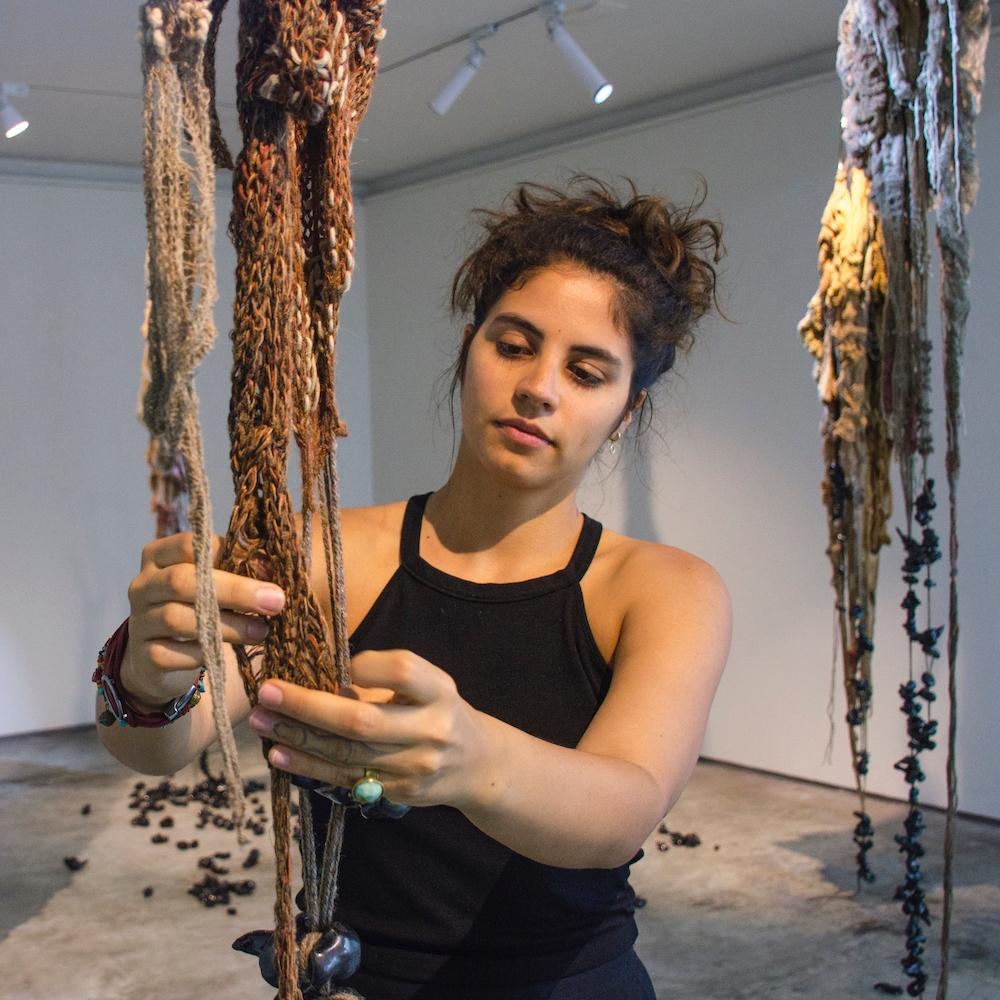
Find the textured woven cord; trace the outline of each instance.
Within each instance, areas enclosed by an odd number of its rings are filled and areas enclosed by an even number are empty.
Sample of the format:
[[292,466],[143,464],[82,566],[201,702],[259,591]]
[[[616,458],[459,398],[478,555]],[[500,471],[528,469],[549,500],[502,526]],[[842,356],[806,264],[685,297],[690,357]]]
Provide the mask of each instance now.
[[[315,0],[240,0],[237,100],[244,145],[234,164],[231,232],[237,252],[233,382],[230,415],[231,461],[237,495],[225,546],[224,563],[231,571],[276,582],[286,593],[285,609],[274,619],[256,670],[246,650],[238,650],[241,675],[252,702],[263,679],[280,678],[313,689],[335,691],[349,680],[343,576],[336,494],[335,441],[347,431],[337,414],[334,379],[339,302],[349,285],[354,249],[349,155],[354,135],[367,104],[376,68],[382,0],[334,3]],[[288,780],[272,769],[277,868],[275,937],[281,1000],[298,1000],[298,970],[304,967],[313,936],[307,936],[296,949],[291,897]],[[316,906],[320,933],[333,921],[344,810],[335,806],[321,859],[307,846],[303,852],[307,911]],[[319,513],[333,625],[328,624],[310,587],[315,514]],[[298,532],[286,477],[292,438],[298,446],[302,476],[302,527]]]
[[[204,81],[203,55],[211,18],[208,3],[197,0],[159,0],[141,8],[144,85],[144,178],[148,239],[149,304],[146,322],[148,381],[143,397],[143,418],[150,432],[153,481],[181,464],[188,493],[197,585],[195,607],[198,638],[203,650],[212,697],[213,719],[221,746],[234,823],[243,842],[245,811],[236,745],[227,709],[221,627],[213,577],[211,504],[203,454],[193,371],[212,345],[216,335],[211,311],[217,297],[213,250],[215,173],[210,144],[209,94]],[[160,527],[179,528],[177,523]]]
[[233,158],[222,132],[216,104],[216,82],[215,57],[218,34],[224,9],[229,0],[210,0],[209,9],[212,16],[204,51],[204,80],[209,96],[210,141],[216,168],[228,170],[233,170]]

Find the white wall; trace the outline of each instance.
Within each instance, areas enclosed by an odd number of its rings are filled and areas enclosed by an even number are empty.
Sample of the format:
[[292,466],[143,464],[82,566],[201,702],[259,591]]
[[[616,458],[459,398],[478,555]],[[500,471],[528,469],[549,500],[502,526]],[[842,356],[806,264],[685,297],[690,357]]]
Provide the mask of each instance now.
[[[94,691],[90,678],[97,649],[127,613],[126,585],[138,568],[140,550],[153,533],[144,457],[147,435],[135,416],[142,344],[139,332],[143,316],[145,232],[142,191],[136,183],[100,182],[100,171],[80,170],[82,180],[0,175],[0,691],[0,735],[72,725],[92,720]],[[221,337],[197,375],[216,530],[224,533],[233,496],[226,429],[235,255],[226,235],[229,174],[219,174],[217,256],[221,296],[214,315]],[[364,271],[360,262],[352,291],[343,302],[338,395],[351,434],[339,451],[343,499],[348,505],[372,502],[371,432]],[[359,243],[364,241],[364,209],[358,212]]]
[[[695,190],[695,171],[708,179],[708,211],[724,220],[729,254],[723,281],[726,309],[735,324],[707,323],[692,356],[669,381],[661,415],[662,439],[648,439],[648,458],[596,470],[583,504],[613,528],[687,548],[714,563],[729,584],[736,608],[733,652],[712,713],[703,752],[711,757],[825,782],[852,785],[839,678],[834,709],[836,737],[832,764],[824,764],[831,671],[832,603],[820,496],[819,404],[796,326],[817,283],[816,242],[821,212],[832,187],[837,157],[840,85],[833,77],[761,94],[542,155],[371,197],[367,205],[375,498],[379,503],[435,488],[447,474],[452,441],[448,425],[432,430],[434,381],[454,356],[460,324],[448,318],[445,302],[450,278],[466,246],[468,209],[495,205],[521,179],[559,182],[574,170],[631,176],[639,185],[684,201]],[[990,294],[1000,278],[995,232],[1000,224],[1000,109],[989,88],[980,131],[984,190],[971,224],[976,251],[972,315],[968,335],[962,504],[961,808],[1000,817],[1000,770],[991,707],[1000,703],[997,630],[1000,472],[995,443],[1000,416],[994,387],[1000,348],[991,328]],[[906,790],[893,765],[905,752],[896,688],[906,675],[898,541],[885,554],[877,632],[875,713],[871,725],[871,790],[900,797]],[[944,747],[928,757],[925,801],[944,802]],[[942,508],[935,524],[944,537],[948,518]],[[944,585],[938,592],[937,618],[943,618]],[[933,466],[943,487],[940,456]]]

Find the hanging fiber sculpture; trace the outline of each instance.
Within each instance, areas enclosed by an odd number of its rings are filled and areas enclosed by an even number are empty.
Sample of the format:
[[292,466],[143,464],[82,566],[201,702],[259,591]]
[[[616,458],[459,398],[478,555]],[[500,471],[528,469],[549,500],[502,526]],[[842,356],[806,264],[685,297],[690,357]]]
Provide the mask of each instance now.
[[[144,159],[149,240],[146,375],[141,411],[151,434],[150,456],[158,537],[182,529],[187,492],[198,588],[195,606],[237,829],[243,830],[243,802],[235,746],[225,706],[221,635],[212,575],[211,514],[192,372],[214,341],[214,167],[234,167],[234,207],[230,230],[237,249],[233,387],[230,421],[236,500],[224,549],[226,569],[279,584],[286,592],[285,611],[273,621],[259,661],[250,650],[236,647],[241,675],[252,703],[262,680],[276,676],[310,688],[333,691],[350,682],[337,490],[336,438],[347,433],[337,414],[334,387],[338,307],[355,263],[349,165],[350,149],[374,81],[383,0],[241,0],[237,97],[245,145],[234,165],[220,131],[214,96],[214,48],[225,0],[153,0],[141,9],[146,128]],[[345,805],[334,804],[322,857],[317,857],[312,831],[312,790],[299,788],[304,887],[299,921],[292,916],[290,778],[271,769],[277,864],[276,931],[246,934],[235,946],[259,955],[262,971],[284,999],[358,996],[334,984],[354,972],[360,959],[357,936],[333,920]],[[320,518],[332,618],[329,629],[308,584],[316,512]],[[299,447],[303,487],[302,535],[299,539],[286,482],[291,436]],[[406,809],[386,803],[369,815],[395,816]]]
[[[907,953],[902,962],[911,996],[925,993],[922,924],[931,921],[920,886],[920,871],[919,752],[932,748],[936,722],[930,718],[937,641],[943,630],[930,621],[930,565],[940,557],[930,519],[935,503],[927,463],[932,450],[929,397],[932,346],[927,333],[928,210],[934,206],[941,268],[942,359],[944,368],[950,521],[948,651],[949,685],[948,813],[946,831],[941,973],[937,1000],[947,997],[954,825],[957,803],[955,744],[957,729],[956,664],[958,633],[956,489],[959,469],[960,363],[968,310],[969,245],[962,218],[975,201],[977,182],[973,127],[979,109],[989,25],[989,0],[849,0],[841,18],[838,69],[845,91],[842,121],[843,160],[820,238],[821,288],[799,330],[818,360],[815,372],[828,413],[823,425],[826,477],[824,482],[838,612],[843,619],[847,589],[851,615],[866,625],[843,645],[853,760],[863,800],[857,829],[859,878],[871,877],[864,855],[872,837],[864,814],[862,778],[869,761],[857,731],[870,710],[871,606],[850,599],[852,533],[859,531],[851,505],[865,507],[861,530],[889,513],[870,488],[870,479],[853,477],[835,460],[844,452],[842,416],[846,410],[856,428],[869,420],[869,455],[850,457],[872,466],[871,425],[884,426],[899,465],[906,520],[904,578],[909,589],[902,605],[911,649],[910,679],[900,687],[911,754],[896,764],[910,787],[905,834],[895,838],[906,857],[906,879],[896,892],[907,918]],[[842,351],[845,304],[830,294],[831,247],[849,237],[845,220],[830,209],[845,197],[838,190],[859,172],[866,176],[886,270],[884,306],[875,324],[869,316],[866,378],[855,377],[856,358]],[[925,566],[927,627],[917,629],[915,586]],[[913,644],[919,645],[925,658],[918,691],[913,668]],[[889,539],[868,534],[864,541],[881,546]],[[922,528],[920,541],[913,538],[914,519]],[[827,217],[842,228],[832,231]]]
[[821,428],[825,474],[822,493],[828,516],[830,559],[841,650],[851,750],[859,797],[855,836],[858,880],[874,881],[866,856],[872,845],[872,826],[866,811],[866,778],[868,771],[867,727],[871,697],[871,658],[880,547],[889,542],[885,527],[892,510],[889,464],[891,447],[880,405],[871,403],[879,394],[886,278],[880,227],[869,200],[870,184],[862,170],[841,168],[824,214],[819,244],[821,284],[799,329],[807,346],[816,358],[815,375],[826,414]]
[[214,257],[215,212],[215,172],[210,143],[209,92],[204,79],[204,51],[211,20],[210,5],[202,0],[155,0],[142,6],[140,39],[144,80],[144,179],[148,240],[148,294],[142,416],[151,436],[148,454],[158,537],[180,531],[183,525],[183,496],[188,493],[197,585],[195,607],[198,636],[206,660],[197,688],[202,691],[205,670],[213,692],[213,718],[221,746],[234,823],[242,843],[245,814],[237,751],[225,700],[225,675],[220,622],[213,577],[212,518],[208,480],[205,472],[194,371],[217,337],[211,312],[217,297]]
[[[233,169],[234,204],[230,230],[237,252],[233,342],[234,356],[230,428],[236,500],[225,545],[224,564],[228,570],[279,584],[287,595],[283,612],[273,620],[258,664],[238,646],[241,675],[252,703],[263,680],[277,678],[333,693],[350,680],[337,492],[336,439],[347,432],[337,413],[334,384],[338,307],[350,281],[354,249],[349,157],[356,130],[367,105],[377,67],[376,44],[384,35],[380,22],[384,0],[241,0],[239,7],[238,109],[244,144]],[[272,966],[281,999],[357,995],[332,984],[355,970],[359,960],[356,936],[333,919],[345,806],[335,802],[320,858],[313,846],[311,791],[301,788],[300,804],[304,913],[297,930],[291,907],[290,775],[271,768],[277,878],[276,925],[273,940],[242,941],[242,948],[260,955],[262,972]],[[320,521],[333,628],[326,624],[308,582],[316,513]],[[302,530],[299,536],[286,480],[291,436],[298,445],[302,478]]]

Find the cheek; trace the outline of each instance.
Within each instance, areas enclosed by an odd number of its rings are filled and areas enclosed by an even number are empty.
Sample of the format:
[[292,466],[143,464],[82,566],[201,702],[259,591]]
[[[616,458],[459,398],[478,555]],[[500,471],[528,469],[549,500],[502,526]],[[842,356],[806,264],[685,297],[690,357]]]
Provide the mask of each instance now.
[[480,411],[484,405],[497,390],[496,380],[489,377],[488,365],[482,364],[482,358],[476,356],[482,352],[477,350],[481,345],[474,344],[468,355],[463,378],[460,386],[461,402],[461,410],[463,417],[472,415]]

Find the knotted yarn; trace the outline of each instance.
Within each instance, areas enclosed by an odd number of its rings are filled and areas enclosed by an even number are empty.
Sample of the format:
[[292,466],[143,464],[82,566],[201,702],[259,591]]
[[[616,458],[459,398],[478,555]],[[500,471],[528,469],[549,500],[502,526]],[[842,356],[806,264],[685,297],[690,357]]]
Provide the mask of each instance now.
[[193,371],[211,348],[216,336],[212,313],[217,294],[214,255],[215,215],[215,173],[210,140],[210,94],[204,79],[204,51],[212,18],[207,0],[153,0],[142,7],[140,38],[144,84],[144,184],[148,240],[148,293],[144,389],[141,395],[142,416],[151,436],[149,455],[158,537],[182,530],[182,495],[188,493],[196,576],[195,617],[212,696],[213,718],[221,746],[233,822],[243,843],[245,810],[236,744],[226,706],[225,672],[219,612],[213,579],[212,517]]
[[[384,0],[240,0],[237,100],[244,145],[234,164],[231,233],[237,253],[233,341],[234,361],[229,429],[236,500],[225,544],[224,563],[230,571],[279,584],[287,595],[283,612],[274,618],[259,661],[237,647],[242,679],[252,703],[263,680],[277,678],[331,693],[350,680],[337,491],[336,439],[346,434],[334,395],[338,310],[355,262],[349,158],[354,136],[369,99],[377,65],[376,49]],[[282,1000],[298,999],[300,961],[291,904],[289,775],[271,768],[277,881],[275,947]],[[307,913],[315,930],[324,931],[333,920],[344,808],[334,804],[324,856],[305,866]],[[309,583],[315,513],[319,512],[332,622],[328,627]],[[302,525],[298,532],[287,480],[292,437],[298,446],[302,479]],[[303,842],[313,832],[303,827]]]

